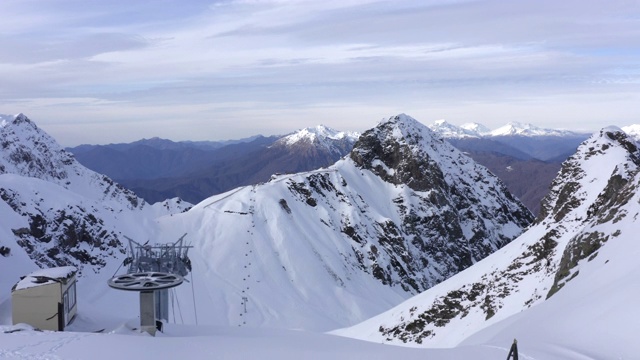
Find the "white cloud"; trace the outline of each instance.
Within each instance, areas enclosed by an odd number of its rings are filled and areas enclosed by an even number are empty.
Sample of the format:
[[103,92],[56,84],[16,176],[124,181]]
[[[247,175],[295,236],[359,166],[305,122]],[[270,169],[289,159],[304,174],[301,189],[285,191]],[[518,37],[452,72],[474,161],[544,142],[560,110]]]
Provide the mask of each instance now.
[[[143,138],[147,119],[158,119],[158,111],[206,123],[212,118],[235,119],[224,126],[227,135],[240,137],[292,125],[295,118],[300,123],[290,129],[315,125],[343,112],[362,125],[399,111],[424,120],[469,116],[466,121],[498,121],[525,115],[529,122],[541,124],[552,117],[554,122],[585,124],[573,93],[586,102],[593,128],[599,127],[595,117],[605,118],[606,110],[626,119],[640,116],[634,95],[639,89],[637,66],[640,44],[640,4],[624,1],[494,1],[384,1],[364,0],[342,1],[165,1],[161,7],[152,3],[117,0],[106,3],[75,0],[0,2],[0,13],[8,14],[0,25],[0,102],[11,109],[0,108],[0,112],[34,112],[45,121],[59,117],[85,119],[89,117],[104,124],[117,121],[119,129],[136,129],[130,136]],[[269,128],[263,127],[265,116],[269,118]],[[192,130],[193,138],[202,134]]]

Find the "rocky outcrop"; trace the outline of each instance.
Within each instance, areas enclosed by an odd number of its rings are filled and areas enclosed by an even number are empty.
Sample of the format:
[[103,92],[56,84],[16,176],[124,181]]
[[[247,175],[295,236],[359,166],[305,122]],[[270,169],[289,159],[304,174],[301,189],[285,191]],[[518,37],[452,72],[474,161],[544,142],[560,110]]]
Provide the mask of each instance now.
[[437,291],[429,290],[390,312],[395,320],[390,321],[387,314],[380,315],[384,322],[378,325],[378,334],[370,339],[394,342],[411,343],[438,346],[447,343],[444,334],[453,332],[470,334],[517,312],[540,303],[560,292],[567,283],[581,277],[580,270],[596,259],[600,251],[608,242],[625,237],[624,229],[634,228],[630,225],[637,217],[637,203],[637,189],[640,183],[638,148],[632,139],[618,128],[606,128],[585,141],[564,164],[542,206],[542,211],[536,222],[505,251],[491,256],[487,261],[474,265],[475,271],[459,275],[441,284]]
[[48,267],[72,265],[83,271],[89,270],[97,272],[108,263],[109,259],[122,257],[126,250],[120,225],[126,222],[136,223],[146,217],[179,212],[191,205],[175,200],[152,206],[106,176],[90,171],[81,165],[51,137],[23,114],[19,114],[11,121],[5,121],[0,128],[0,170],[0,200],[6,204],[9,213],[3,214],[4,221],[0,226],[14,225],[9,229],[2,229],[5,233],[13,235],[16,244],[40,267]]

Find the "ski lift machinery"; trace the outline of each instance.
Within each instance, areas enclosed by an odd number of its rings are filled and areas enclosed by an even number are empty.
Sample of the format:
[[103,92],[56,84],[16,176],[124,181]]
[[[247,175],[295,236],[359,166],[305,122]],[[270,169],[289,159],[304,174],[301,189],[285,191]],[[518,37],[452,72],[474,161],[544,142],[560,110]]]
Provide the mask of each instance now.
[[128,237],[131,254],[124,261],[123,265],[128,266],[127,273],[115,276],[108,280],[108,285],[115,289],[129,291],[138,291],[140,295],[140,329],[152,335],[157,331],[157,319],[168,321],[169,315],[169,289],[181,285],[185,277],[191,270],[191,263],[187,253],[192,246],[183,244],[186,233],[174,243],[151,245],[147,243],[141,244]]

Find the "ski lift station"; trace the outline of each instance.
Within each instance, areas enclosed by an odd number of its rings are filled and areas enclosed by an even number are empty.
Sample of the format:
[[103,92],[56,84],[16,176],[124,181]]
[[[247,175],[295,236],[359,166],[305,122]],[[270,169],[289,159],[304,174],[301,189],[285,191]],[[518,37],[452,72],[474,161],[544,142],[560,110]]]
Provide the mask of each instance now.
[[140,306],[140,330],[155,336],[156,330],[160,329],[162,320],[169,321],[169,296],[168,290],[179,285],[184,281],[183,277],[191,271],[191,262],[187,255],[190,245],[183,244],[185,234],[174,243],[153,245],[147,243],[141,244],[128,237],[130,248],[130,255],[123,263],[129,266],[126,274],[117,275],[108,280],[108,285],[114,289],[139,292]]
[[77,312],[76,293],[76,278],[77,268],[70,266],[36,270],[23,278],[12,287],[12,312],[13,324],[25,323],[42,330],[49,330],[62,331],[73,319]]

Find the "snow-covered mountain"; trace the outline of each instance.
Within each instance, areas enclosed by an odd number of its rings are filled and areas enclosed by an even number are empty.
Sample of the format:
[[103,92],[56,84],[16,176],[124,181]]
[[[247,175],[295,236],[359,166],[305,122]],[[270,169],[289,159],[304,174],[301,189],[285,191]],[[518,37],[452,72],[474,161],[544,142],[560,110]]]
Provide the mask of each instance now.
[[[183,214],[143,204],[134,207],[126,196],[111,195],[98,176],[69,176],[77,169],[72,157],[66,165],[53,157],[65,158],[56,145],[30,121],[2,121],[0,188],[24,197],[2,197],[0,209],[0,358],[166,358],[185,357],[203,359],[213,356],[248,359],[274,358],[349,359],[356,357],[371,359],[431,359],[472,358],[482,360],[505,358],[513,338],[518,338],[521,359],[636,359],[640,347],[635,338],[640,331],[637,306],[640,246],[636,240],[640,179],[638,146],[617,128],[606,128],[588,140],[567,160],[544,203],[542,215],[524,234],[474,265],[384,313],[338,333],[357,338],[402,345],[442,347],[460,345],[453,349],[408,349],[272,327],[321,330],[363,319],[412,295],[410,262],[426,264],[422,269],[431,276],[442,270],[438,261],[457,261],[445,256],[441,243],[433,247],[437,256],[420,258],[412,250],[442,236],[485,227],[481,234],[515,232],[523,220],[507,215],[524,210],[502,194],[500,182],[412,119],[403,115],[388,119],[363,134],[349,156],[328,168],[300,174],[275,176],[267,183],[240,188],[208,199]],[[185,283],[172,291],[173,321],[200,325],[167,324],[158,337],[137,336],[138,300],[136,294],[109,289],[105,280],[118,270],[124,256],[116,250],[104,257],[105,267],[87,265],[78,285],[78,316],[65,332],[34,331],[24,324],[11,326],[8,288],[35,265],[20,243],[33,214],[48,214],[77,203],[90,210],[85,224],[93,213],[108,233],[112,228],[136,239],[169,242],[185,233],[194,246],[190,253],[194,269]],[[37,159],[36,143],[49,142],[49,150],[40,149],[64,168],[52,171],[20,163],[19,158]],[[491,241],[475,238],[453,257],[462,259]],[[374,274],[377,264],[392,281]],[[75,191],[98,184],[98,190]],[[51,181],[21,174],[40,174]],[[91,250],[91,245],[84,243],[79,248]]]
[[460,125],[460,128],[471,132],[479,136],[484,136],[488,134],[491,130],[487,127],[483,125],[478,123],[473,122],[471,123],[467,123]]
[[577,133],[565,130],[541,128],[530,124],[515,122],[511,122],[506,125],[493,130],[489,134],[489,136],[526,136],[530,137],[541,136],[562,136],[560,137],[575,136],[579,134]]
[[488,168],[503,180],[511,192],[516,196],[534,213],[538,215],[541,199],[546,195],[550,183],[559,169],[562,162],[573,153],[581,142],[588,138],[589,134],[582,134],[564,130],[544,129],[532,125],[514,122],[493,131],[480,124],[474,123],[457,126],[438,120],[430,128],[476,161]]
[[[503,184],[483,167],[478,165],[415,120],[404,114],[386,120],[361,136],[348,157],[325,169],[291,175],[276,175],[267,183],[241,188],[203,201],[187,213],[162,219],[160,232],[171,238],[187,233],[204,234],[194,239],[195,252],[208,260],[194,267],[207,269],[208,282],[217,284],[209,289],[209,301],[221,305],[208,310],[211,317],[233,325],[244,324],[326,330],[363,319],[385,309],[394,303],[426,289],[462,270],[506,244],[526,227],[532,219],[530,212],[508,193]],[[251,309],[248,316],[241,311],[243,297],[247,298]]]
[[[190,205],[176,199],[152,206],[107,177],[87,169],[78,163],[71,154],[62,149],[51,137],[39,128],[23,114],[4,118],[0,125],[0,209],[2,221],[0,228],[0,245],[20,259],[21,250],[30,257],[32,266],[44,267],[70,265],[76,266],[83,272],[97,272],[112,260],[119,261],[125,250],[121,229],[127,224],[127,233],[145,234],[143,229],[135,230],[140,221],[147,221],[161,215],[185,211]],[[13,267],[2,267],[10,273],[5,272],[2,277],[4,281],[12,281]],[[0,258],[0,263],[7,263],[13,260]]]
[[530,124],[515,122],[511,122],[503,126],[493,130],[479,123],[466,123],[460,126],[453,125],[443,120],[438,120],[428,127],[440,135],[445,138],[487,137],[515,136],[536,137],[546,137],[550,136],[561,137],[569,137],[582,136],[582,134],[571,131],[554,129],[541,128]]
[[533,125],[513,122],[494,130],[490,130],[482,125],[475,123],[458,126],[446,123],[442,120],[437,120],[430,128],[440,135],[464,151],[478,152],[494,152],[523,159],[518,153],[522,153],[532,158],[544,161],[563,161],[572,154],[580,143],[588,138],[589,134],[573,132],[574,131],[541,128]]
[[485,128],[479,124],[466,124],[466,126],[457,126],[449,123],[442,119],[435,121],[432,125],[428,125],[430,129],[444,138],[455,138],[480,137],[482,136],[479,131]]
[[210,196],[228,191],[237,187],[266,181],[275,173],[294,173],[329,166],[350,152],[359,134],[338,131],[321,125],[300,130],[283,137],[269,137],[257,136],[241,140],[211,143],[177,142],[157,138],[145,139],[128,144],[92,145],[84,145],[69,149],[83,165],[109,176],[151,203],[174,197],[179,197],[194,203],[200,202]]
[[631,125],[622,127],[621,129],[637,142],[640,142],[640,124],[633,124]]
[[[590,358],[611,358],[616,344],[629,344],[633,341],[629,335],[639,332],[635,300],[640,292],[633,284],[640,274],[637,257],[640,253],[637,236],[640,194],[637,190],[640,185],[640,153],[636,143],[617,127],[604,128],[584,142],[564,164],[543,204],[542,212],[535,224],[513,242],[463,272],[384,313],[351,328],[338,331],[344,335],[379,342],[431,347],[443,347],[484,343],[499,339],[504,342],[515,337],[522,343],[543,341],[567,349],[579,349]],[[621,316],[631,316],[630,325]],[[571,358],[573,353],[567,352],[566,357]]]
[[[74,265],[96,273],[96,286],[80,289],[93,294],[92,305],[113,303],[118,295],[107,289],[104,277],[116,271],[126,252],[120,237],[171,243],[187,232],[192,243],[193,280],[204,288],[193,300],[204,305],[200,315],[213,324],[263,326],[324,330],[356,323],[444,280],[507,244],[532,221],[532,214],[510,194],[496,177],[435,135],[423,125],[404,114],[387,119],[361,136],[350,155],[327,168],[300,174],[273,176],[269,182],[239,188],[206,200],[184,213],[177,214],[165,204],[150,206],[107,178],[80,166],[74,158],[22,114],[2,127],[2,195],[3,236],[16,259],[26,253],[37,266]],[[124,315],[137,309],[134,303],[121,309]],[[180,295],[193,297],[184,286]],[[196,309],[183,309],[191,317]]]
[[345,132],[337,130],[321,125],[314,127],[305,128],[283,137],[277,140],[272,146],[285,146],[298,148],[305,147],[313,147],[317,151],[325,151],[331,154],[336,154],[340,157],[349,152],[360,135],[359,133],[353,132]]

